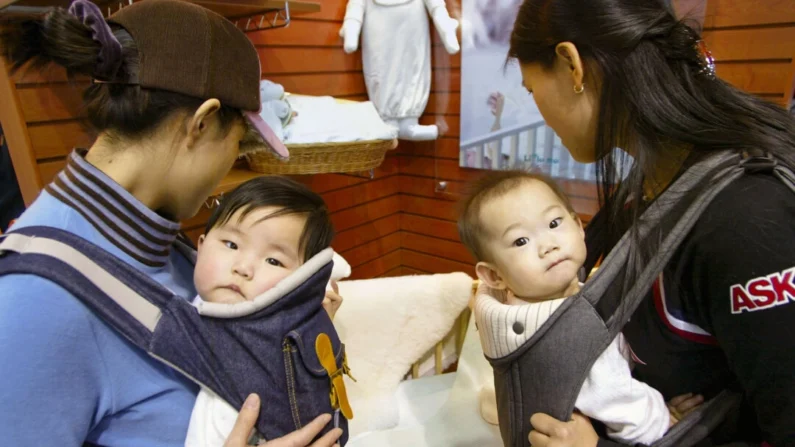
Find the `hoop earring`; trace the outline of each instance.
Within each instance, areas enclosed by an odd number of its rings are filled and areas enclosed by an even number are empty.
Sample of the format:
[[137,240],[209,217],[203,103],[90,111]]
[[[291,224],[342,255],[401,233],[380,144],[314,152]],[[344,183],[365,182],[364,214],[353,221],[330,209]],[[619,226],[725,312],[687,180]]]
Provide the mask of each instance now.
[[573,88],[575,93],[578,94],[580,94],[584,92],[584,82],[579,88],[575,85]]

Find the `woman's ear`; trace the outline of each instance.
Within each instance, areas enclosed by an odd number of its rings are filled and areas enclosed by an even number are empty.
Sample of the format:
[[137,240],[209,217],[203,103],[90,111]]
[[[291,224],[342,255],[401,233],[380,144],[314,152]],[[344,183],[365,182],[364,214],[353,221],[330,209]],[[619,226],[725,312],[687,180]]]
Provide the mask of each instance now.
[[579,90],[583,87],[584,81],[584,69],[583,62],[575,45],[571,42],[562,42],[557,45],[555,49],[559,62],[565,65],[573,83],[574,91]]
[[479,279],[488,286],[493,289],[500,290],[505,290],[507,286],[495,266],[486,262],[478,262],[476,266],[476,273]]
[[187,135],[188,139],[187,144],[189,148],[195,145],[201,138],[207,136],[211,120],[220,109],[221,105],[218,99],[213,98],[207,100],[198,107],[189,121],[187,127]]

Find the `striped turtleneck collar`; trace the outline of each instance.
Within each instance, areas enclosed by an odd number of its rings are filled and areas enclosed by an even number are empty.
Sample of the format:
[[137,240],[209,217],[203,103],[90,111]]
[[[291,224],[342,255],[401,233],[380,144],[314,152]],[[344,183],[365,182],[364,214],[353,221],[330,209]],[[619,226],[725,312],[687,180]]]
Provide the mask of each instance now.
[[67,165],[45,189],[51,195],[77,211],[111,242],[135,260],[149,267],[161,267],[166,265],[171,246],[177,237],[180,228],[179,224],[164,218],[145,206],[131,194],[98,169],[86,161],[84,157],[87,151],[77,149],[67,159]]

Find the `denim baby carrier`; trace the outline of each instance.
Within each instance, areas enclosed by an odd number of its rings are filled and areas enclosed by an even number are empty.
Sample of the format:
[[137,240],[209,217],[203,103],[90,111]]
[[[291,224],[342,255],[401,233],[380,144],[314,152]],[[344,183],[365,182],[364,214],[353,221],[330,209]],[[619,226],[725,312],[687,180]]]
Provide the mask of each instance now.
[[[169,365],[196,383],[213,391],[236,409],[241,407],[248,394],[257,393],[263,402],[255,428],[266,439],[274,439],[300,428],[321,414],[330,413],[335,416],[320,436],[336,426],[345,430],[340,444],[347,442],[347,420],[352,417],[342,377],[347,370],[344,348],[328,315],[321,305],[332,268],[332,249],[326,249],[312,258],[273,288],[252,301],[234,304],[202,303],[195,307],[184,298],[175,296],[164,287],[99,247],[75,235],[50,227],[29,227],[10,232],[0,238],[0,276],[10,274],[33,274],[52,281],[71,293],[131,342],[158,360]],[[194,262],[195,251],[178,241],[176,248]]]
[[[767,153],[752,156],[723,152],[696,163],[655,200],[643,214],[638,225],[639,237],[658,241],[658,250],[644,263],[636,246],[631,244],[626,233],[603,262],[602,266],[577,294],[564,301],[541,327],[522,343],[505,343],[498,358],[487,357],[493,368],[501,435],[505,446],[526,446],[531,429],[530,416],[538,412],[546,413],[560,420],[569,420],[581,388],[594,362],[620,332],[703,211],[717,194],[740,176],[762,171],[771,173],[795,192],[795,174]],[[742,397],[740,393],[724,390],[673,426],[654,446],[689,447],[704,439],[732,412],[738,410]],[[479,315],[480,331],[492,331],[497,327],[509,327],[518,335],[530,324],[522,319],[523,311]],[[630,268],[638,273],[624,296],[620,296],[625,274]]]

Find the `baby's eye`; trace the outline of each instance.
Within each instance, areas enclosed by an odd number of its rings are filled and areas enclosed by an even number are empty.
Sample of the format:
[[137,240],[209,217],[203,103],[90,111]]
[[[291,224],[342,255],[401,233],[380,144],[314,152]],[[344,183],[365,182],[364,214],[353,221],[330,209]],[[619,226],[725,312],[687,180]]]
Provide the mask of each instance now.
[[513,246],[520,247],[526,245],[529,241],[530,240],[526,237],[522,237],[514,241]]
[[563,217],[559,217],[550,222],[549,227],[551,229],[552,229],[556,228],[562,224]]
[[233,250],[237,250],[238,248],[237,244],[233,242],[229,241],[223,241],[224,245],[228,248]]
[[269,264],[273,266],[279,267],[283,267],[283,264],[278,260],[274,258],[267,258],[266,261]]

